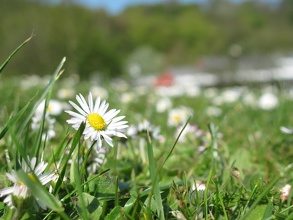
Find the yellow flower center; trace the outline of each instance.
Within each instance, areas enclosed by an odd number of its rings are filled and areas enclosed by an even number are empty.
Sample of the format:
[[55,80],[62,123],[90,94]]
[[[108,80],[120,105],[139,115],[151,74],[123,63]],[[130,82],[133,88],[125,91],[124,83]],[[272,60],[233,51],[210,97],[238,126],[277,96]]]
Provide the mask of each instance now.
[[52,106],[48,105],[47,107],[47,111],[49,114],[52,110]]
[[179,122],[181,118],[180,117],[179,115],[174,115],[173,118],[175,122]]
[[106,124],[104,120],[99,114],[95,113],[90,113],[87,117],[87,119],[90,125],[96,130],[101,130],[105,129],[106,125]]

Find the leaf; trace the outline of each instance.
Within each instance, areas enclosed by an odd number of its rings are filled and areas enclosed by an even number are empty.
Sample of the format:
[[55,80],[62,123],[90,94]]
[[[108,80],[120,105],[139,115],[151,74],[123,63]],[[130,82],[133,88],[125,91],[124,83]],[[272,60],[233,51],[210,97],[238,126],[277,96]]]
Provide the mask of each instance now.
[[94,195],[100,200],[111,200],[115,198],[116,189],[115,184],[115,182],[107,175],[103,175],[89,182],[89,191]]
[[268,219],[272,216],[273,210],[273,205],[272,201],[269,201],[266,208],[262,218],[262,219],[266,220],[264,219]]
[[160,192],[159,181],[158,174],[156,168],[157,167],[154,156],[153,150],[153,146],[150,139],[149,135],[148,133],[147,144],[147,149],[149,164],[149,169],[152,182],[152,193],[154,196],[154,197],[156,204],[156,208],[159,218],[163,220],[165,219],[164,212],[163,204]]
[[96,197],[92,196],[91,195],[86,193],[82,193],[82,196],[88,211],[90,219],[100,219],[101,215],[102,215],[103,209],[99,202],[99,201]]
[[267,205],[258,205],[260,206],[256,206],[249,214],[249,215],[246,216],[246,219],[260,220],[264,218],[263,217],[267,207]]
[[117,206],[106,216],[105,220],[118,220],[123,219],[121,215],[121,211],[122,207],[121,206]]

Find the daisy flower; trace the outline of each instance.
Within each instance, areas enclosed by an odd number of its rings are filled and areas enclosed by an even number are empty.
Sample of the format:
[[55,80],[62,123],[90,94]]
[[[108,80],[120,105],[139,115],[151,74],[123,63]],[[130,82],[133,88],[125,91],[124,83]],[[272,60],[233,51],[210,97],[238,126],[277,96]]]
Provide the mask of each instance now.
[[[56,116],[61,114],[63,110],[63,106],[62,103],[56,100],[50,100],[47,107],[46,112],[46,114],[52,115]],[[35,114],[42,115],[44,111],[45,105],[46,100],[43,100],[37,108]]]
[[97,170],[107,161],[106,156],[108,149],[104,147],[97,150],[94,149],[88,162],[90,163],[87,166],[87,170],[89,173],[90,174],[96,174]]
[[293,128],[291,127],[287,127],[281,126],[280,129],[283,133],[288,134],[293,134]]
[[160,133],[160,127],[156,126],[152,124],[147,120],[144,120],[137,125],[132,125],[128,127],[127,131],[126,131],[128,136],[130,136],[135,139],[135,138],[140,137],[146,137],[146,133],[148,132],[151,138],[155,140],[164,140],[163,136]]
[[[31,197],[31,193],[28,187],[22,182],[18,176],[16,171],[12,169],[11,173],[6,173],[6,175],[10,181],[14,182],[13,186],[5,188],[0,190],[0,197],[7,196],[4,200],[4,204],[5,202],[9,207],[13,209],[16,208],[22,208],[20,207],[15,207],[26,203],[22,203]],[[45,185],[55,178],[55,174],[50,172],[50,171],[46,173],[43,173],[47,166],[47,164],[42,161],[37,165],[36,164],[36,157],[34,157],[30,160],[29,156],[27,160],[28,164],[23,159],[21,165],[21,166],[24,172],[28,174],[29,177],[34,178],[36,178],[31,174],[34,173],[37,178],[38,178],[42,185]],[[37,199],[39,198],[35,198],[35,201],[34,206],[36,210],[38,210],[38,206],[36,206],[36,202],[41,208],[46,209],[46,206]]]
[[172,107],[172,100],[171,102],[170,98],[166,97],[162,98],[156,103],[156,108],[157,112],[161,113],[165,112]]
[[280,197],[283,202],[288,199],[288,198],[290,194],[291,189],[291,185],[290,184],[286,184],[283,188],[280,189]]
[[[55,137],[56,135],[55,128],[54,130],[54,125],[56,121],[54,117],[60,115],[64,109],[63,105],[65,104],[55,100],[50,100],[45,107],[46,101],[47,100],[43,100],[39,105],[36,110],[32,119],[31,127],[33,131],[38,131],[43,124],[43,119],[44,121],[44,131],[45,131],[42,136],[42,140],[49,140]],[[43,115],[45,112],[45,118]]]
[[191,189],[194,191],[195,190],[200,191],[204,191],[206,189],[206,185],[204,183],[196,182],[192,185]]
[[193,115],[193,110],[187,107],[183,106],[180,106],[182,107],[172,109],[169,111],[168,118],[168,125],[174,127],[182,125],[187,122],[188,118]]
[[272,93],[267,93],[269,92],[265,93],[259,98],[258,104],[261,109],[266,110],[271,110],[277,107],[279,103],[278,97]]
[[115,117],[121,110],[112,109],[106,112],[108,108],[109,104],[105,100],[101,101],[99,96],[94,102],[91,92],[88,96],[88,104],[84,97],[80,94],[76,96],[76,99],[79,105],[79,106],[70,100],[69,102],[77,112],[71,111],[70,110],[64,111],[73,117],[66,122],[72,125],[73,128],[77,130],[84,121],[85,125],[84,133],[84,139],[89,139],[92,141],[97,141],[98,150],[102,145],[102,140],[105,140],[107,144],[113,147],[113,142],[111,137],[116,136],[120,137],[127,138],[121,131],[128,127],[127,121],[121,121],[126,117],[124,116]]

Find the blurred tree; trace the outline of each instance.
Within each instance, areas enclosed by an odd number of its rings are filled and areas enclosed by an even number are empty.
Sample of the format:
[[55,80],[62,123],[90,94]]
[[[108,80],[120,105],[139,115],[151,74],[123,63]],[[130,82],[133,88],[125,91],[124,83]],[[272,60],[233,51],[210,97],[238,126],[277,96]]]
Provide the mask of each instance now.
[[128,57],[126,61],[125,66],[127,72],[130,76],[135,77],[142,75],[152,74],[157,73],[162,71],[164,66],[164,59],[162,55],[150,47],[146,46],[142,47],[140,47],[133,51]]
[[51,4],[49,0],[0,0],[0,57],[2,61],[22,42],[34,32],[35,36],[32,41],[17,54],[6,70],[11,74],[30,74],[34,73],[40,75],[51,74],[55,67],[59,63],[63,56],[67,56],[66,68],[68,73],[75,72],[85,79],[92,74],[97,72],[102,73],[107,77],[113,77],[123,75],[124,64],[139,55],[138,51],[142,50],[146,45],[162,57],[165,65],[190,64],[202,56],[213,55],[227,55],[227,51],[234,45],[240,45],[244,55],[258,53],[265,54],[275,52],[290,51],[293,47],[293,5],[291,0],[282,0],[280,6],[272,8],[260,1],[245,1],[235,4],[228,0],[209,0],[206,5],[187,4],[183,5],[173,0],[162,1],[162,4],[129,7],[117,16],[108,15],[104,10],[90,9],[74,4],[74,1],[64,0],[59,4]]

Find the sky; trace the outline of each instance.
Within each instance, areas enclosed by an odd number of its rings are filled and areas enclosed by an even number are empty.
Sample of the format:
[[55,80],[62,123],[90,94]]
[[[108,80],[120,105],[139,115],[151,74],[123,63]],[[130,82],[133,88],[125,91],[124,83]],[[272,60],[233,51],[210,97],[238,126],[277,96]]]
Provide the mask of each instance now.
[[[92,8],[102,8],[106,9],[109,13],[113,14],[117,14],[121,12],[127,7],[132,5],[147,4],[154,4],[168,1],[166,0],[75,0],[75,2],[77,2],[81,4],[82,5]],[[181,0],[178,2],[183,3],[202,3],[206,1],[204,0]]]
[[[152,4],[165,2],[168,0],[73,0],[76,2],[87,7],[92,8],[103,8],[109,12],[111,14],[118,14],[123,11],[126,7],[133,5],[144,4]],[[205,0],[177,0],[177,2],[179,2],[183,4],[186,3],[201,3],[208,2]],[[277,3],[281,0],[257,0],[264,2],[272,4]],[[231,0],[235,2],[240,2],[245,0]]]

